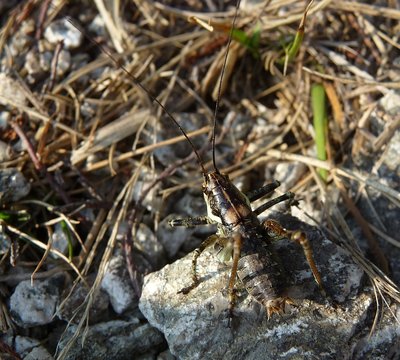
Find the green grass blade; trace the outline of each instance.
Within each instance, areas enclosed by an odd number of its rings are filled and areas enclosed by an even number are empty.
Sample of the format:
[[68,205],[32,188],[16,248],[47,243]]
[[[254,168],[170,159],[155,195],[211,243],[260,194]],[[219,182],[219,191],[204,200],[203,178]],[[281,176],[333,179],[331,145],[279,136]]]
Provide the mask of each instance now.
[[232,34],[233,39],[237,41],[244,46],[249,50],[253,57],[257,59],[260,58],[259,51],[259,47],[261,32],[261,27],[259,23],[257,23],[250,37],[245,31],[238,29],[233,29]]
[[[327,160],[326,146],[327,142],[327,121],[326,106],[326,96],[324,88],[322,84],[313,84],[311,90],[311,96],[313,116],[313,122],[315,133],[315,140],[317,152],[317,158],[320,160]],[[328,173],[326,169],[319,169],[319,173],[322,179],[326,181],[327,179]]]
[[276,62],[280,65],[284,65],[284,73],[286,73],[287,64],[293,60],[296,57],[303,42],[305,32],[305,28],[307,16],[309,10],[314,1],[315,0],[311,0],[308,4],[305,10],[297,31],[293,41],[290,45],[285,48],[285,55]]

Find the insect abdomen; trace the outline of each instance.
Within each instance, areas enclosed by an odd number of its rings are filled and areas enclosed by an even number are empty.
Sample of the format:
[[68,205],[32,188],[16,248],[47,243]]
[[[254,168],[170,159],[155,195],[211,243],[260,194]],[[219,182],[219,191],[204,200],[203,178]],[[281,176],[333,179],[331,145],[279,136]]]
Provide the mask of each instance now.
[[275,312],[283,312],[285,303],[292,302],[282,294],[285,288],[284,271],[279,261],[270,249],[264,246],[254,246],[249,242],[244,242],[242,250],[242,256],[239,261],[237,275],[242,282],[247,291],[252,297],[266,308],[268,317]]

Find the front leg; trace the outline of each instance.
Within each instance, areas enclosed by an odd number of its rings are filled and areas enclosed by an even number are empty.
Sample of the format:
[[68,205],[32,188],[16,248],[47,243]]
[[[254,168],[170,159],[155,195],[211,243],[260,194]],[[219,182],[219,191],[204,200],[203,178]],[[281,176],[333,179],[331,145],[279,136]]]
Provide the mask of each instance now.
[[197,260],[203,251],[208,247],[216,243],[219,239],[220,238],[216,235],[211,235],[204,241],[202,243],[199,248],[195,249],[193,254],[191,270],[192,276],[192,281],[191,285],[180,290],[178,293],[187,294],[192,290],[198,286],[200,282],[199,281],[197,273]]
[[180,218],[182,219],[173,219],[169,221],[169,225],[172,227],[182,226],[187,227],[192,227],[204,225],[214,224],[215,222],[206,215],[202,216],[194,217]]

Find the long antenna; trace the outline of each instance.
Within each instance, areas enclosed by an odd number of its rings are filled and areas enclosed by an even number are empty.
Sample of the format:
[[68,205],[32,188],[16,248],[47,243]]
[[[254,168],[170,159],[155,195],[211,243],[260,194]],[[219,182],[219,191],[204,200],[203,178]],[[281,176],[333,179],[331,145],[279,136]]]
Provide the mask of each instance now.
[[79,30],[90,42],[96,46],[110,58],[116,65],[119,68],[134,82],[134,84],[147,94],[152,102],[157,104],[163,111],[173,122],[187,140],[196,156],[198,164],[200,165],[202,170],[203,176],[206,176],[207,173],[202,159],[199,153],[191,140],[188,136],[185,131],[174,117],[158,99],[147,89],[142,85],[140,81],[121,64],[114,55],[98,42],[87,34],[85,30],[79,25],[69,16],[65,16],[66,20],[73,26]]
[[217,123],[216,121],[219,110],[221,96],[222,84],[225,70],[229,52],[230,45],[232,41],[233,33],[235,26],[235,24],[238,14],[241,0],[238,0],[236,4],[236,8],[234,17],[230,31],[228,42],[226,48],[224,60],[223,65],[221,71],[219,83],[218,88],[217,100],[216,101],[213,119],[212,140],[211,138],[212,144],[212,158],[214,170],[219,173],[216,163],[215,154],[215,149],[216,127]]

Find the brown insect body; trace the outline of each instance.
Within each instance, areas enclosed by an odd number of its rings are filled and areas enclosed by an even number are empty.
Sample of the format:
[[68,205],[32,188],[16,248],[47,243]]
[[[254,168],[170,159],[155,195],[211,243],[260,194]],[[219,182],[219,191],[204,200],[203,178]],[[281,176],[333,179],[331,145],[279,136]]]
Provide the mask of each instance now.
[[235,286],[238,277],[250,295],[265,307],[268,318],[274,313],[284,313],[285,304],[293,304],[292,300],[285,295],[285,271],[272,246],[272,242],[281,238],[286,238],[301,245],[315,279],[322,291],[322,285],[321,276],[315,264],[309,242],[304,233],[300,231],[289,231],[273,220],[267,220],[260,222],[257,216],[268,208],[279,202],[293,198],[293,193],[288,193],[267,202],[253,211],[250,202],[270,193],[281,184],[276,181],[246,195],[241,192],[231,181],[227,175],[220,173],[215,165],[215,170],[210,173],[203,172],[204,177],[203,190],[204,198],[207,205],[207,216],[201,216],[196,218],[178,219],[170,221],[170,226],[195,226],[216,223],[218,227],[218,232],[207,239],[193,252],[192,267],[192,284],[178,292],[187,294],[201,283],[197,275],[197,259],[206,248],[212,245],[219,245],[224,261],[232,259],[231,273],[228,286],[229,296],[229,319],[233,317],[236,295]]
[[218,222],[218,235],[228,238],[234,238],[235,233],[241,238],[240,255],[237,265],[237,276],[241,281],[248,293],[266,308],[268,317],[275,312],[282,312],[286,303],[291,303],[291,300],[283,295],[285,284],[284,270],[279,259],[271,247],[272,239],[265,228],[252,210],[249,199],[231,182],[228,176],[215,171],[206,175],[206,179],[203,185],[203,190],[208,209],[208,217]]

